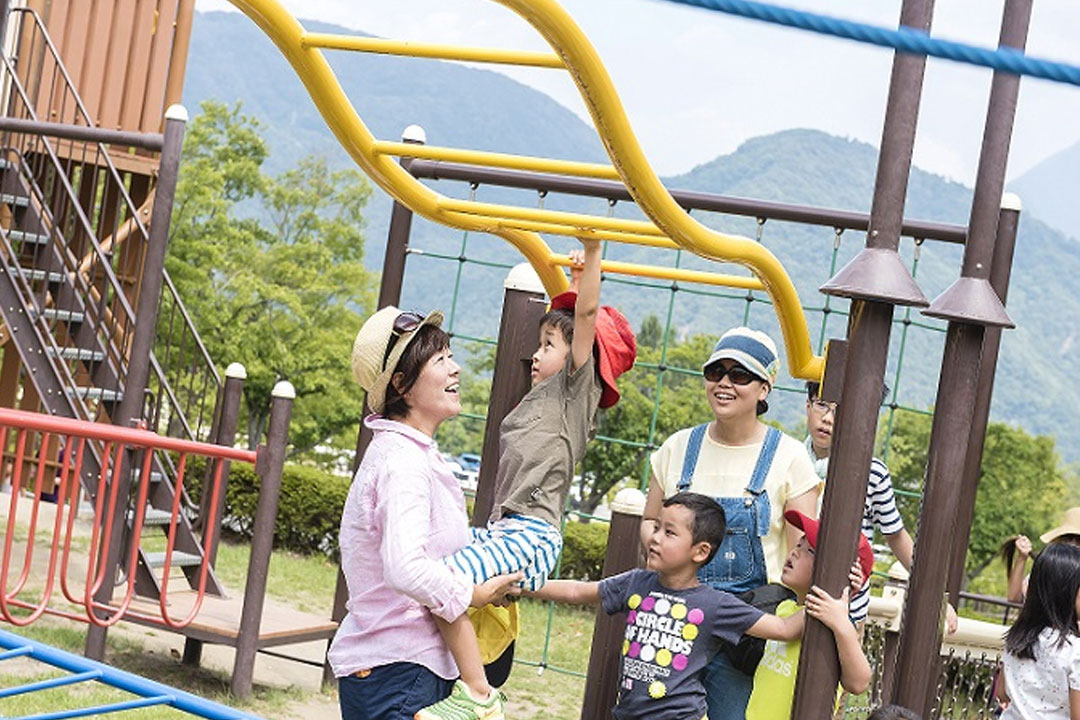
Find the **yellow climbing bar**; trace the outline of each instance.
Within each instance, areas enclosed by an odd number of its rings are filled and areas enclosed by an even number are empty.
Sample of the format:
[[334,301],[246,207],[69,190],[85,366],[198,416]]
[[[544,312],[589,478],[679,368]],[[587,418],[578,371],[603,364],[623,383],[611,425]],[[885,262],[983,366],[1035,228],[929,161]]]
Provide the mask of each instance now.
[[[688,283],[700,284],[750,290],[763,290],[764,286],[757,278],[750,276],[741,276],[658,266],[645,265],[615,261],[603,260],[600,265],[603,272]],[[569,268],[572,264],[568,255],[553,255],[552,259],[555,264]]]
[[650,222],[534,208],[495,204],[449,198],[444,198],[439,201],[439,208],[456,212],[498,218],[529,220],[565,226],[574,234],[579,234],[585,230],[594,229],[633,233],[639,235],[663,237],[663,232]]
[[[754,274],[749,277],[611,262],[604,264],[609,272],[766,291],[773,301],[784,338],[790,374],[798,378],[821,380],[824,359],[813,354],[806,319],[793,283],[776,256],[750,238],[724,234],[705,227],[678,205],[650,166],[632,130],[616,91],[595,49],[569,15],[553,0],[496,0],[530,22],[555,52],[551,55],[479,48],[463,48],[309,33],[275,0],[231,0],[272,39],[297,73],[329,127],[356,163],[388,194],[423,217],[458,229],[493,233],[514,245],[535,268],[549,295],[566,289],[565,256],[555,255],[537,232],[594,237],[634,244],[682,248],[709,259],[743,265]],[[378,141],[357,114],[322,53],[323,48],[360,50],[412,56],[567,68],[575,82],[612,161],[612,166]],[[398,156],[448,160],[484,166],[620,180],[649,220],[644,221],[450,199],[434,191],[411,176],[394,158]]]
[[462,61],[559,69],[564,69],[564,64],[558,56],[548,53],[422,43],[367,37],[311,32],[304,32],[301,36],[302,48],[314,48],[355,51],[379,54]]
[[445,161],[488,167],[494,167],[590,178],[621,181],[621,176],[613,166],[608,165],[470,150],[423,145],[414,143],[375,141],[374,148],[376,152],[395,156]]

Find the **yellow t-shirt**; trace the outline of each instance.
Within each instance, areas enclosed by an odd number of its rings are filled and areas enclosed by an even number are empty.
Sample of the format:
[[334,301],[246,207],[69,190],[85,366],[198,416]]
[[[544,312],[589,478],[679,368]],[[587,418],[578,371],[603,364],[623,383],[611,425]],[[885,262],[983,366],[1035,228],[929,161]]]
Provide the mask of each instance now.
[[[789,720],[791,713],[795,684],[801,648],[801,640],[789,642],[768,640],[753,679],[753,689],[748,702],[746,712],[746,720]],[[785,600],[778,605],[775,614],[779,617],[788,617],[795,614],[801,607],[792,600]]]
[[[777,582],[787,553],[784,531],[783,511],[787,502],[819,487],[820,483],[803,443],[783,433],[764,485],[770,501],[770,526],[767,535],[761,539],[769,582]],[[745,492],[762,447],[762,442],[744,446],[729,446],[716,442],[706,431],[689,490],[715,497],[741,497],[750,495]],[[692,428],[687,428],[671,435],[651,457],[651,470],[653,481],[658,483],[666,499],[677,492],[687,446]]]

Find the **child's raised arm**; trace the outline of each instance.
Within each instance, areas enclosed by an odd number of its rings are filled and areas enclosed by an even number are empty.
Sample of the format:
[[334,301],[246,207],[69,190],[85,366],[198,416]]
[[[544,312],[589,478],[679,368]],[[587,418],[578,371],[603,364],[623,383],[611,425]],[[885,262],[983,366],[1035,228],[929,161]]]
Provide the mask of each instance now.
[[861,695],[869,686],[872,674],[870,665],[861,648],[857,631],[848,618],[849,596],[848,589],[845,588],[840,598],[834,598],[818,586],[813,586],[805,598],[806,612],[823,623],[833,632],[837,647],[841,671],[840,682],[848,692]]
[[575,277],[577,288],[577,297],[575,306],[574,331],[571,349],[573,370],[576,370],[587,362],[593,351],[596,318],[599,308],[599,302],[601,278],[601,250],[600,241],[595,239],[581,238],[584,249],[583,267],[580,272],[580,278]]
[[523,595],[537,599],[574,604],[600,604],[599,583],[568,580],[549,580],[541,589],[534,591],[524,591]]

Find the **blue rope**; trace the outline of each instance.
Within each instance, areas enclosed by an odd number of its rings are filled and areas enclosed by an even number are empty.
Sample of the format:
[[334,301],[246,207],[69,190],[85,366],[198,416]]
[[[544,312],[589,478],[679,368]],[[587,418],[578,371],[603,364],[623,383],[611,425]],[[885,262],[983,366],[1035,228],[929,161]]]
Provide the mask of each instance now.
[[1080,86],[1080,67],[1028,57],[1021,51],[1005,47],[993,50],[956,42],[932,38],[926,32],[902,26],[898,29],[890,29],[793,9],[746,0],[668,0],[672,2],[713,10],[744,17],[877,45],[915,54],[922,54],[995,69],[1018,75],[1025,75]]

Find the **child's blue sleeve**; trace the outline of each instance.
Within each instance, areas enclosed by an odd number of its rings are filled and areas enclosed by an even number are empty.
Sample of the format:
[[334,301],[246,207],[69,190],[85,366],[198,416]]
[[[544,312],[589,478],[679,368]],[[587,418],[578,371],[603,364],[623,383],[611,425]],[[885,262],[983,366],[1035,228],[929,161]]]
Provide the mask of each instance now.
[[603,609],[609,615],[628,610],[627,602],[635,588],[641,588],[641,574],[646,571],[635,569],[601,580],[599,584],[599,592]]

